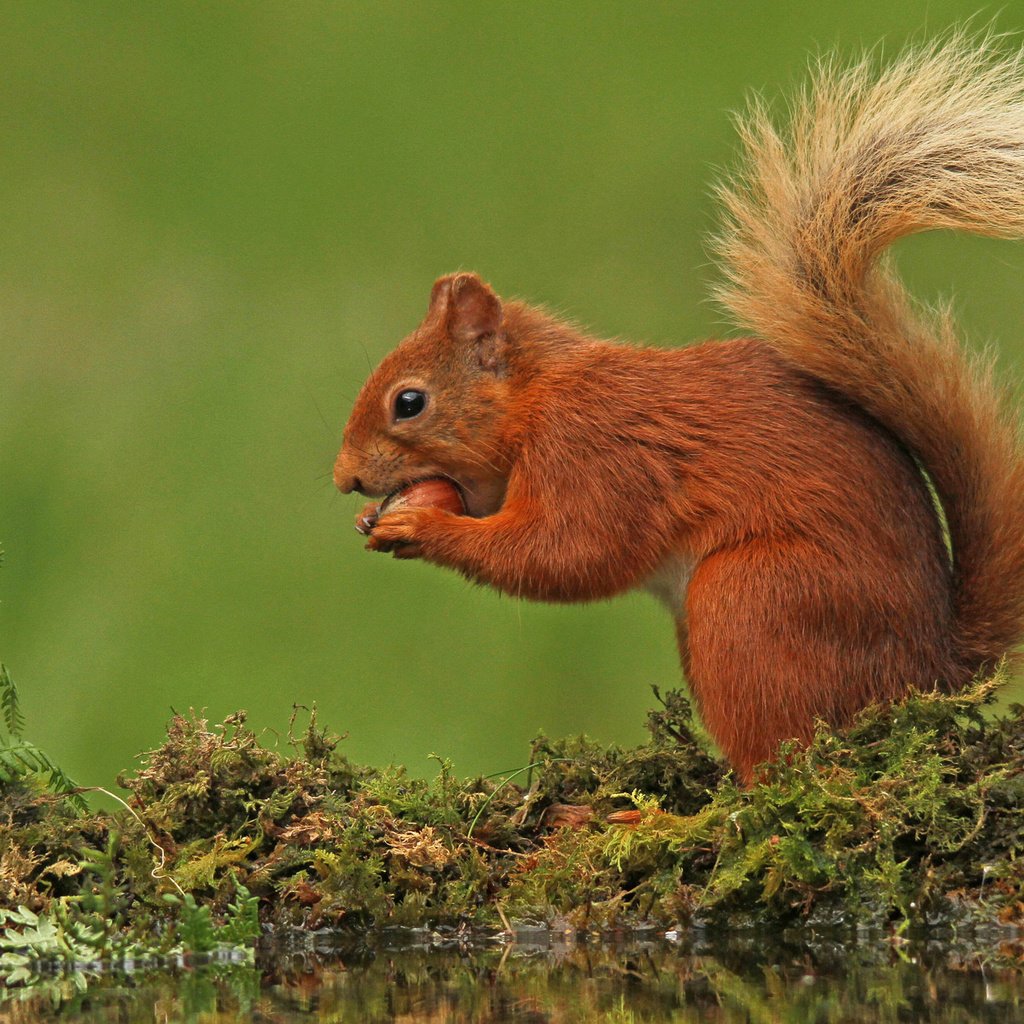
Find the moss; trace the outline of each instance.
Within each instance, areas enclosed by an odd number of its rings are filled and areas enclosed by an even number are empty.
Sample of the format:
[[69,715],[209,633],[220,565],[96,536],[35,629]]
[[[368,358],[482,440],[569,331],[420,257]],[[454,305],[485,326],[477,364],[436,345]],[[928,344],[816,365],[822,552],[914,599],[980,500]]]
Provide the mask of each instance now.
[[654,905],[684,920],[723,925],[830,923],[918,925],[993,920],[1022,924],[1024,826],[1020,812],[1024,791],[1024,709],[1015,705],[1005,717],[988,722],[981,713],[995,687],[989,682],[958,696],[918,695],[893,708],[865,712],[852,729],[840,735],[821,727],[808,751],[791,751],[765,770],[761,783],[745,791],[726,781],[702,810],[690,816],[670,815],[644,800],[635,826],[613,826],[592,841],[613,873],[641,878],[633,899],[648,895]]
[[412,926],[495,928],[510,920],[589,930],[647,924],[720,926],[879,925],[894,929],[970,923],[1014,927],[1024,922],[1024,708],[1015,706],[997,720],[983,714],[997,683],[990,682],[953,697],[920,694],[893,708],[868,711],[844,734],[821,728],[808,750],[788,750],[755,787],[741,790],[694,736],[686,699],[669,693],[649,717],[650,741],[636,748],[601,747],[584,738],[534,741],[526,767],[511,776],[460,780],[445,760],[433,781],[411,779],[402,768],[356,767],[339,752],[339,739],[318,726],[314,712],[287,750],[266,748],[239,713],[213,727],[196,713],[172,719],[165,743],[120,778],[130,808],[113,814],[83,812],[38,780],[23,779],[0,790],[0,906],[103,920],[104,949],[119,948],[111,930],[140,942],[185,927],[210,938],[248,898],[264,924],[285,928]]

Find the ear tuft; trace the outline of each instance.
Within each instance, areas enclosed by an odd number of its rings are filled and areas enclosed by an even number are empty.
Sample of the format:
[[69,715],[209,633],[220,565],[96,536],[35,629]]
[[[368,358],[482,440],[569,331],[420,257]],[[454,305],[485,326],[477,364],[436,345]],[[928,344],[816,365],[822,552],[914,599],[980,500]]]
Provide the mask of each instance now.
[[495,293],[478,275],[471,273],[459,273],[440,278],[433,286],[430,302],[430,312],[440,312],[449,335],[455,341],[474,343],[498,332],[501,324],[502,310],[500,301]]

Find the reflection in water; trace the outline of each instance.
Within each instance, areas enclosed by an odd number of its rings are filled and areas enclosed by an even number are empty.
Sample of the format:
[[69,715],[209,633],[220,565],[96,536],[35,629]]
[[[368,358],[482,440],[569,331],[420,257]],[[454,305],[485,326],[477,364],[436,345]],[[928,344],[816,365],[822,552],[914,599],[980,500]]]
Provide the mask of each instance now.
[[786,950],[761,938],[729,943],[693,943],[687,950],[663,941],[620,945],[518,945],[471,950],[400,946],[333,946],[328,936],[306,938],[304,945],[263,951],[257,967],[220,964],[190,970],[104,978],[69,977],[42,979],[33,989],[0,992],[0,1021],[21,1022],[56,1014],[86,1022],[128,1021],[264,1022],[333,1021],[476,1024],[587,1024],[591,1022],[807,1022],[996,1022],[1024,1020],[1024,972],[985,970],[978,962],[960,962],[948,946],[822,942]]

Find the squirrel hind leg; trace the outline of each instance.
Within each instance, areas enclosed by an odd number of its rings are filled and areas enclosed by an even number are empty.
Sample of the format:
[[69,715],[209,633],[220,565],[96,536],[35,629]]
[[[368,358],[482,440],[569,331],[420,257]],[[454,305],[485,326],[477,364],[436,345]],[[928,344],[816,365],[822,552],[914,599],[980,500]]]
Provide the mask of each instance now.
[[816,544],[787,541],[773,544],[763,539],[709,556],[696,567],[686,597],[686,613],[678,633],[683,668],[703,722],[745,786],[757,780],[756,766],[775,758],[780,744],[789,739],[805,745],[812,739],[818,718],[838,727],[848,725],[858,711],[871,704],[888,702],[906,694],[911,685],[932,686],[936,678],[935,647],[925,619],[934,624],[934,613],[911,602],[882,609],[856,597],[856,580],[843,582],[843,574]]

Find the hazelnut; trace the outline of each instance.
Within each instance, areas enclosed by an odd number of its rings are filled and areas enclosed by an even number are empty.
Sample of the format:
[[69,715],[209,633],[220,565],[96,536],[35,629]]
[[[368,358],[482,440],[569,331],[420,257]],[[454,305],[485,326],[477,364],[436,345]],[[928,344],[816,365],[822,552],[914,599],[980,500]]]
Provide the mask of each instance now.
[[449,480],[441,478],[434,478],[414,483],[388,496],[380,506],[379,515],[405,507],[436,507],[457,515],[466,514],[466,508],[459,488]]

